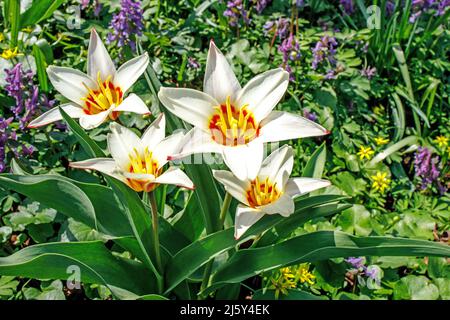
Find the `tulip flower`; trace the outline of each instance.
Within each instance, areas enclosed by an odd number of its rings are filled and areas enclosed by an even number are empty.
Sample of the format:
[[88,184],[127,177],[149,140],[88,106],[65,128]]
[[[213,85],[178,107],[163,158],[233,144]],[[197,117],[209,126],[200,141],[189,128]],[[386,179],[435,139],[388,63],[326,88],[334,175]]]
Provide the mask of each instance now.
[[311,178],[289,178],[293,167],[294,160],[292,147],[286,145],[276,150],[264,160],[259,171],[254,179],[239,179],[230,172],[222,170],[217,170],[213,171],[213,175],[218,181],[224,185],[226,191],[237,200],[241,203],[236,208],[235,225],[235,238],[238,239],[254,224],[266,214],[278,214],[287,217],[293,213],[295,209],[293,198],[330,185],[329,181]]
[[196,90],[184,88],[161,88],[158,95],[161,101],[166,108],[180,118],[194,126],[189,134],[180,153],[170,158],[177,159],[196,153],[221,153],[225,162],[232,172],[240,179],[255,177],[261,165],[263,158],[263,143],[328,134],[328,131],[319,125],[303,117],[285,112],[277,111],[272,111],[283,96],[289,83],[289,74],[281,68],[270,70],[254,77],[242,88],[226,59],[212,41],[208,53],[206,70],[203,87],[203,92]]
[[187,175],[179,168],[172,167],[164,171],[164,166],[168,161],[168,154],[175,153],[179,150],[184,134],[181,132],[165,138],[165,118],[163,114],[151,124],[140,138],[132,131],[114,122],[110,124],[111,131],[107,137],[108,148],[112,158],[98,158],[77,162],[70,163],[71,167],[82,169],[90,169],[98,171],[113,177],[123,182],[133,189],[138,192],[151,192],[160,184],[171,184],[190,189],[194,189],[194,185]]
[[[146,53],[130,60],[124,64],[117,70],[96,31],[92,28],[89,46],[87,64],[87,75],[78,70],[66,67],[48,66],[47,71],[50,81],[58,92],[71,101],[60,106],[71,118],[79,118],[80,125],[87,130],[98,126],[109,119],[115,120],[121,112],[132,112],[140,114],[150,114],[149,109],[137,95],[131,94],[125,97],[127,91],[143,73],[148,65],[149,59]],[[35,128],[63,119],[57,107],[44,113],[29,124],[29,128]]]

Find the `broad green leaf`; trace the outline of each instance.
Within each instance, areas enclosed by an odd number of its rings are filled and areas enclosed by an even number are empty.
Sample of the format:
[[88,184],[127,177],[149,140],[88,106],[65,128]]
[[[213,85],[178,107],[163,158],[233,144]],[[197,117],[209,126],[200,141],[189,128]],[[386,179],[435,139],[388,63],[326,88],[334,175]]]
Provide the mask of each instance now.
[[[211,259],[216,257],[222,253],[260,234],[264,231],[274,226],[285,218],[278,215],[268,215],[260,220],[266,220],[251,227],[237,242],[234,238],[234,230],[232,228],[214,233],[194,242],[177,253],[167,264],[166,275],[167,292],[174,288],[182,281],[187,278]],[[318,204],[337,201],[344,198],[341,196],[329,195],[312,197],[297,202],[296,206],[297,210],[292,216],[300,216],[296,221],[297,226],[323,213],[314,214],[314,212],[306,214],[306,210]]]
[[326,144],[324,143],[318,148],[317,148],[308,161],[303,171],[303,172],[302,176],[307,177],[316,178],[320,178],[322,177],[325,166],[326,158]]
[[118,297],[132,294],[139,295],[147,294],[155,289],[152,285],[154,278],[141,263],[113,256],[100,241],[89,242],[50,243],[31,246],[21,250],[7,257],[0,257],[0,274],[26,277],[36,279],[58,279],[65,280],[75,276],[74,270],[80,269],[81,282],[106,285]]
[[212,284],[206,291],[212,290],[226,283],[237,283],[257,274],[277,268],[294,264],[324,260],[333,258],[355,256],[450,256],[450,246],[428,241],[389,237],[358,237],[335,231],[319,231],[299,236],[280,243],[265,247],[241,250],[234,254],[228,262],[219,269],[213,277]]
[[44,20],[49,18],[58,7],[66,1],[63,0],[34,0],[30,7],[20,16],[20,27],[23,28],[36,24]]

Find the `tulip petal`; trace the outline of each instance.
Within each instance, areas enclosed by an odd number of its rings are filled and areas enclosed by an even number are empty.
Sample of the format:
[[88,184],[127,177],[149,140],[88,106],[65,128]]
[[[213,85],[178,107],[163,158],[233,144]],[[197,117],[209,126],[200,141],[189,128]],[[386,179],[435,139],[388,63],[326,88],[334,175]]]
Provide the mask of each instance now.
[[239,239],[249,228],[264,216],[264,213],[252,208],[239,204],[236,209],[235,224],[235,231],[234,235],[235,239]]
[[[29,123],[28,128],[35,128],[43,126],[53,122],[58,121],[63,119],[58,107],[56,107],[44,113]],[[81,107],[75,104],[67,103],[69,104],[64,104],[60,106],[71,118],[78,118],[82,117],[86,115]]]
[[174,160],[181,159],[185,157],[193,154],[208,153],[222,153],[223,146],[219,144],[212,140],[211,136],[202,130],[194,127],[186,134],[184,139],[181,143],[182,148],[179,152],[175,154],[169,155],[170,160]]
[[164,166],[168,161],[168,157],[179,152],[181,148],[181,144],[184,140],[184,132],[179,132],[167,137],[161,141],[152,149],[153,153],[153,157],[157,160],[158,164],[158,168]]
[[331,185],[330,181],[319,179],[310,178],[304,177],[300,177],[298,178],[293,178],[289,179],[286,185],[285,190],[286,193],[293,197],[311,192]]
[[139,77],[143,74],[147,67],[149,62],[149,58],[147,53],[143,54],[128,61],[121,66],[117,71],[114,77],[114,84],[120,87],[124,93],[136,82]]
[[142,144],[145,149],[146,146],[149,150],[153,150],[157,144],[159,144],[165,137],[165,131],[166,121],[165,117],[162,112],[147,128],[141,138]]
[[73,168],[95,170],[113,177],[117,179],[126,183],[127,181],[125,177],[121,174],[117,167],[117,165],[114,159],[108,158],[95,158],[77,162],[72,162],[68,165]]
[[264,178],[268,177],[271,182],[275,183],[283,189],[292,171],[294,160],[294,155],[292,147],[285,145],[278,149],[273,152],[263,161],[261,169],[258,174],[259,177]]
[[204,130],[208,130],[209,121],[214,112],[214,106],[218,106],[219,104],[214,98],[200,91],[192,89],[180,88],[161,88],[158,94],[159,99],[167,109],[178,117],[191,124]]
[[101,79],[104,81],[109,76],[113,76],[116,74],[116,70],[114,64],[103,43],[97,33],[95,29],[92,29],[90,39],[88,51],[87,73],[90,77],[94,79],[98,79],[98,73],[100,72]]
[[289,194],[284,193],[275,201],[269,204],[262,206],[258,207],[258,209],[267,214],[279,214],[285,217],[286,217],[292,214],[295,210],[295,205],[293,200]]
[[79,123],[80,121],[80,124],[84,129],[89,130],[97,127],[107,120],[108,117],[111,112],[110,110],[107,110],[94,115],[86,115],[80,118]]
[[61,93],[65,97],[78,105],[82,106],[85,102],[82,99],[87,97],[88,91],[85,86],[95,90],[97,88],[97,84],[89,77],[85,74],[78,70],[70,68],[65,67],[49,66],[47,69],[47,73],[50,81],[57,91]]
[[272,142],[309,137],[326,135],[330,132],[318,124],[303,117],[290,113],[278,111],[272,111],[261,123],[261,129],[259,138],[264,142]]
[[234,101],[241,88],[241,87],[231,67],[223,54],[216,46],[213,41],[211,41],[208,53],[206,68],[203,86],[203,91],[210,96],[215,98],[218,102],[223,103],[227,100],[227,96],[231,96],[231,101]]
[[213,174],[214,178],[224,185],[225,190],[232,195],[235,199],[244,204],[249,205],[246,195],[247,190],[250,188],[250,182],[247,180],[242,181],[235,177],[231,172],[223,170],[213,170]]
[[150,111],[147,106],[140,97],[132,93],[126,98],[115,108],[114,107],[114,111],[125,112],[131,112],[139,114],[150,114]]
[[128,172],[128,166],[130,162],[129,156],[135,153],[134,148],[141,154],[142,150],[142,144],[140,138],[132,131],[118,124],[113,122],[110,126],[110,132],[107,136],[108,148],[111,155],[117,163],[119,167]]
[[245,180],[247,179],[251,180],[255,179],[261,167],[262,162],[263,158],[264,147],[262,143],[257,142],[253,141],[253,142],[243,145],[228,147],[223,148],[223,154],[224,160],[227,165],[234,175],[241,180]]
[[281,68],[270,70],[258,75],[249,81],[240,92],[236,100],[236,104],[239,106],[248,105],[247,109],[253,112],[257,121],[261,121],[272,111],[283,96],[287,89],[289,81],[289,74]]
[[194,185],[192,181],[190,179],[181,169],[173,167],[171,167],[165,172],[160,176],[156,178],[153,182],[155,183],[166,184],[170,184],[189,189],[194,189]]

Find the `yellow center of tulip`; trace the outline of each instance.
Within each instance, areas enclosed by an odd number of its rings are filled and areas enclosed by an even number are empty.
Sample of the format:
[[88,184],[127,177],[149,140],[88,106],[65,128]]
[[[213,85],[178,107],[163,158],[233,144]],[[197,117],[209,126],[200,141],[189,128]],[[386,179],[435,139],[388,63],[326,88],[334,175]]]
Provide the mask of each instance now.
[[[85,85],[86,89],[88,90],[88,94],[86,98],[84,98],[85,104],[83,107],[85,113],[89,115],[94,115],[107,110],[113,105],[118,106],[123,100],[123,93],[120,87],[114,85],[111,80],[113,76],[108,76],[106,80],[102,81],[99,71],[97,79],[97,84],[98,90],[93,90]],[[110,114],[110,118],[114,120],[118,117],[119,113],[114,111]]]
[[[158,163],[152,156],[152,152],[150,152],[146,147],[142,156],[135,147],[133,153],[129,154],[129,158],[130,162],[127,169],[129,173],[142,174],[148,174],[153,175],[156,179],[162,172],[163,168],[159,168]],[[153,191],[158,185],[150,182],[146,179],[133,179],[127,178],[128,182],[131,188],[138,192],[144,191],[147,192]]]
[[246,144],[254,139],[259,135],[260,127],[255,118],[252,112],[246,109],[247,105],[237,108],[231,104],[229,95],[226,100],[226,103],[215,107],[216,111],[210,119],[209,123],[209,127],[211,134],[213,140],[223,145],[230,146],[234,146]]
[[272,183],[267,177],[265,180],[260,181],[258,177],[252,181],[249,188],[246,192],[246,196],[250,206],[255,207],[266,205],[271,203],[278,199],[281,196],[282,192],[277,188],[276,183]]

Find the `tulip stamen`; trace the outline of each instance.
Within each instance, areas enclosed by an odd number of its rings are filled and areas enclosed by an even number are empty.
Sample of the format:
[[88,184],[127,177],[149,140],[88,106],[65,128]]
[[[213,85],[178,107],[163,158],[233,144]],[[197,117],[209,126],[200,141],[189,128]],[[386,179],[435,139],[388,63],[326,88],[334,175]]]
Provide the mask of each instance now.
[[[88,91],[88,95],[81,100],[85,101],[83,108],[84,112],[89,115],[94,115],[99,113],[110,109],[114,105],[119,105],[123,100],[123,94],[122,90],[119,86],[115,86],[112,81],[112,76],[108,76],[104,82],[101,77],[99,72],[97,76],[97,89],[95,90],[89,87],[84,83],[83,84]],[[114,121],[118,116],[118,112],[112,112],[110,116]]]
[[275,201],[280,197],[282,193],[277,187],[277,183],[272,183],[268,177],[261,181],[259,177],[258,177],[250,183],[250,186],[246,193],[246,196],[250,206],[253,207],[257,207],[269,204]]
[[259,135],[260,127],[255,118],[252,112],[247,109],[248,104],[244,104],[240,108],[236,108],[231,102],[230,96],[228,96],[225,103],[214,107],[216,111],[209,121],[209,128],[211,132],[212,139],[221,144],[229,146],[234,146],[246,144],[254,139]]
[[[162,172],[162,168],[159,168],[158,162],[153,157],[153,153],[146,147],[142,155],[136,148],[133,148],[133,152],[128,156],[130,161],[128,168],[128,173],[145,174],[151,175],[155,178],[159,176]],[[148,179],[133,179],[127,178],[128,182],[131,187],[136,191],[140,192],[141,191],[149,192],[155,189],[159,185],[155,183],[148,182]]]

